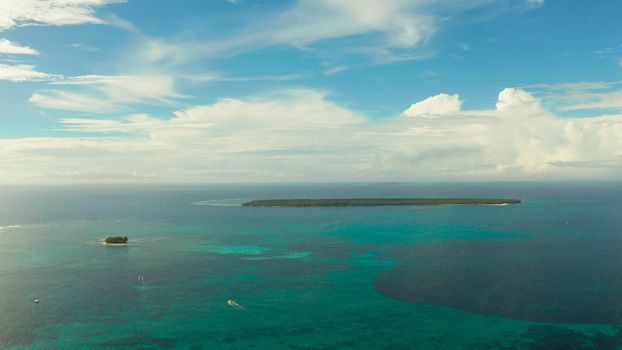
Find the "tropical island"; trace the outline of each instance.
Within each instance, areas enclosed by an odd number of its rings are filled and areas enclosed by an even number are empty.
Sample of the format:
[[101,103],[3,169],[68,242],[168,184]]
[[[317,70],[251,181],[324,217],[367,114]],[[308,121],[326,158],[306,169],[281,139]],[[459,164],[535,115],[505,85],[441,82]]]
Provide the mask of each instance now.
[[126,236],[110,236],[112,237],[108,237],[103,241],[107,244],[127,244],[128,242],[128,237]]
[[334,207],[357,206],[384,206],[407,205],[504,205],[521,203],[521,200],[516,199],[480,198],[351,198],[349,199],[275,199],[253,200],[242,204],[243,206],[258,207]]

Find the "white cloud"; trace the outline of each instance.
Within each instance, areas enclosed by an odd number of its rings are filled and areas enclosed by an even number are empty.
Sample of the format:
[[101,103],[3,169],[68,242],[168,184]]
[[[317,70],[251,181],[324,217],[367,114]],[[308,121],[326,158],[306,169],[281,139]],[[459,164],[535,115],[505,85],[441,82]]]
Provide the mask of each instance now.
[[63,90],[51,90],[34,93],[29,100],[39,106],[45,108],[70,110],[88,112],[103,112],[116,110],[123,105],[148,102],[153,103],[168,103],[169,99],[182,96],[175,91],[173,78],[165,75],[135,75],[107,76],[89,75],[54,81],[52,85],[64,85],[69,87],[78,88],[79,92]]
[[[143,134],[149,134],[152,138],[165,139],[175,139],[178,134],[193,134],[197,133],[216,138],[242,131],[256,131],[258,139],[265,136],[264,132],[280,134],[279,139],[287,138],[286,131],[291,130],[317,130],[328,131],[338,126],[358,124],[366,120],[356,114],[333,103],[326,101],[323,94],[312,90],[293,90],[284,94],[243,100],[235,99],[222,99],[212,105],[197,106],[174,113],[174,117],[168,120],[158,119],[142,114],[129,116],[124,122],[115,122],[75,118],[62,120],[70,130],[94,132],[125,132]],[[271,140],[267,138],[262,142],[258,141],[257,147],[260,143],[267,145]],[[235,146],[244,147],[244,141]]]
[[324,74],[327,75],[334,75],[345,71],[350,67],[347,65],[338,65],[324,70]]
[[62,81],[55,82],[54,84],[61,85],[79,85],[90,86],[102,92],[111,99],[121,102],[129,102],[149,100],[157,100],[164,101],[170,97],[178,97],[179,95],[175,92],[174,85],[174,79],[166,75],[126,75],[110,76],[88,75],[75,77]]
[[[420,123],[415,129],[421,137],[425,135],[435,135],[444,142],[445,148],[439,147],[441,154],[431,153],[442,158],[429,162],[429,167],[438,167],[447,156],[447,147],[456,150],[455,157],[450,157],[450,164],[437,170],[441,173],[448,170],[457,175],[461,168],[465,176],[478,173],[493,176],[516,178],[547,176],[564,177],[615,176],[615,167],[605,169],[591,166],[594,160],[605,160],[622,170],[622,154],[619,150],[622,145],[622,115],[573,119],[561,118],[544,109],[537,98],[521,89],[507,88],[500,92],[495,110],[471,111],[443,114],[444,118],[426,119],[417,119],[426,123]],[[467,162],[460,167],[455,166]]]
[[409,117],[432,116],[438,116],[458,113],[461,109],[462,102],[458,95],[450,95],[442,93],[428,98],[424,100],[411,105],[408,109],[403,112],[404,115]]
[[498,101],[496,104],[496,110],[503,112],[519,112],[527,114],[530,114],[542,112],[542,108],[539,101],[530,94],[521,89],[515,88],[506,88],[499,93],[498,97]]
[[578,111],[590,113],[594,113],[594,110],[615,110],[622,113],[622,81],[615,81],[611,82],[587,82],[533,85],[528,87],[540,93],[546,102],[558,111]]
[[18,26],[38,24],[43,25],[64,25],[87,24],[101,24],[106,23],[95,15],[95,10],[99,7],[109,4],[123,2],[125,0],[2,0],[0,3],[0,30],[13,28]]
[[[622,115],[570,119],[558,117],[540,106],[537,98],[519,89],[506,89],[499,94],[499,108],[484,110],[462,110],[456,106],[437,111],[439,118],[408,118],[402,115],[379,121],[373,121],[331,101],[321,91],[297,90],[242,99],[222,99],[212,104],[193,107],[179,111],[167,119],[142,114],[128,116],[121,120],[106,118],[97,119],[67,118],[62,121],[65,131],[101,134],[90,137],[0,139],[0,177],[5,181],[134,181],[173,182],[343,181],[493,179],[539,179],[616,178],[622,169]],[[458,102],[460,97],[447,95],[449,101]],[[126,135],[109,138],[110,133]]]
[[49,74],[37,71],[35,66],[31,65],[21,64],[9,65],[0,63],[0,81],[5,80],[14,82],[33,81],[38,81],[54,79],[60,77],[58,76]]
[[297,0],[289,7],[276,13],[253,16],[253,21],[237,30],[219,37],[208,38],[204,41],[198,41],[187,38],[157,39],[142,38],[143,46],[137,49],[137,62],[166,62],[176,65],[190,60],[221,55],[233,55],[273,46],[284,46],[322,51],[321,45],[327,41],[348,38],[358,38],[351,43],[331,49],[331,57],[344,56],[367,56],[372,58],[375,63],[382,63],[418,59],[430,56],[421,48],[439,29],[439,24],[442,19],[455,13],[490,4],[490,0],[475,0],[465,3],[448,0],[432,2],[428,0],[341,0]]
[[422,1],[391,0],[380,2],[373,0],[346,0],[342,1],[320,0],[300,0],[294,7],[280,15],[273,24],[264,24],[265,32],[259,35],[270,35],[275,42],[296,46],[303,46],[322,40],[359,35],[369,33],[380,33],[385,36],[385,43],[391,47],[413,47],[436,31],[436,25],[433,17],[421,11],[417,11],[417,7]]
[[578,99],[581,98],[581,102],[573,103],[560,107],[560,110],[565,111],[577,111],[581,110],[604,109],[614,109],[622,112],[622,91],[611,91],[613,92],[589,93],[574,96]]
[[223,82],[242,82],[265,81],[270,81],[279,82],[296,80],[301,78],[305,75],[301,74],[270,75],[252,76],[233,76],[216,73],[205,75],[195,75],[183,77],[190,81],[206,83]]
[[28,55],[38,55],[37,51],[31,48],[26,46],[22,46],[11,41],[6,39],[0,39],[0,54]]
[[[225,181],[242,172],[247,181],[256,181],[261,177],[288,176],[289,170],[280,166],[290,161],[299,163],[310,156],[320,161],[327,160],[327,165],[314,170],[309,168],[308,173],[319,173],[328,167],[337,171],[337,165],[331,160],[340,157],[333,154],[334,145],[342,145],[343,128],[351,129],[365,122],[359,115],[326,100],[323,94],[307,90],[296,90],[286,93],[242,100],[234,99],[223,99],[211,105],[193,107],[176,113],[171,119],[159,119],[144,115],[133,115],[122,121],[72,118],[63,120],[67,129],[82,132],[125,132],[131,135],[123,138],[116,137],[36,138],[9,140],[0,140],[0,169],[8,169],[7,178],[19,174],[32,178],[51,178],[64,177],[73,181],[77,178],[88,181],[93,180],[93,174],[109,174],[108,181],[135,179],[134,174],[153,174],[154,181],[197,181],[201,179],[217,179]],[[300,153],[304,156],[296,161]]]
[[[137,45],[131,57],[134,65],[154,64],[160,66],[179,67],[191,61],[214,57],[233,56],[272,47],[290,47],[300,49],[324,59],[329,58],[325,63],[336,66],[355,60],[364,64],[382,64],[423,59],[435,55],[434,49],[427,45],[437,32],[442,29],[443,23],[460,14],[478,9],[488,19],[509,12],[522,12],[538,7],[528,1],[478,0],[465,1],[447,0],[380,0],[295,0],[281,3],[281,7],[265,7],[269,10],[254,12],[244,20],[242,24],[217,36],[218,31],[211,31],[194,33],[186,31],[175,36],[154,38],[140,33],[137,29],[133,29],[138,35]],[[468,46],[462,45],[463,50],[468,50]]]
[[107,101],[103,101],[99,98],[81,94],[62,91],[51,91],[44,93],[35,93],[30,97],[29,101],[39,106],[52,109],[57,109],[77,111],[88,112],[105,112],[113,109],[111,105]]
[[549,84],[538,84],[528,85],[524,88],[535,89],[541,92],[539,93],[550,91],[557,93],[562,93],[567,92],[574,93],[590,91],[607,89],[615,87],[621,83],[620,81],[616,81],[604,82],[601,81],[597,82],[590,81],[586,82],[559,83]]

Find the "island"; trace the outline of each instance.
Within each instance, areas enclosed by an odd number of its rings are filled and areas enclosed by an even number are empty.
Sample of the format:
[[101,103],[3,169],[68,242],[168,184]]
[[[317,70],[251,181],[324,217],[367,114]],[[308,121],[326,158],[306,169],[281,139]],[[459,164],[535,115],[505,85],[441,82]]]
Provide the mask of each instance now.
[[126,236],[110,236],[112,237],[107,237],[104,242],[107,244],[127,244],[128,242],[128,237]]
[[349,198],[347,199],[273,199],[253,200],[243,203],[242,206],[257,207],[335,207],[358,206],[369,206],[422,205],[430,206],[431,205],[504,205],[521,203],[521,200],[515,199],[466,198]]

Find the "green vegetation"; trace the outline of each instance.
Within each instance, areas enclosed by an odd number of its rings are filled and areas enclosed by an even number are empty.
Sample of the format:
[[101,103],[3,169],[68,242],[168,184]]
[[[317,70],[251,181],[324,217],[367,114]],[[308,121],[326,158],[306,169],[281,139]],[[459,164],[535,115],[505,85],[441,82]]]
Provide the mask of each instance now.
[[113,236],[106,238],[105,241],[106,244],[127,244],[128,242],[128,237],[126,236]]
[[244,203],[243,206],[264,207],[273,207],[277,206],[284,207],[330,207],[353,206],[377,206],[400,205],[501,205],[522,203],[517,199],[497,199],[475,198],[357,198],[353,199],[278,199],[254,200]]

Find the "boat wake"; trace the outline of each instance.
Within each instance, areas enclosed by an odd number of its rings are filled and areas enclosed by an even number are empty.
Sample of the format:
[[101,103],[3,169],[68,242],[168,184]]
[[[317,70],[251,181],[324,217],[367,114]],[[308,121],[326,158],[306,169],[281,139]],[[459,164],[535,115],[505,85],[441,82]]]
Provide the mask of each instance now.
[[227,304],[232,307],[238,310],[245,311],[246,311],[246,308],[242,306],[235,301],[231,299],[227,301]]
[[6,226],[0,226],[0,231],[13,229],[16,228],[20,228],[24,226],[18,225],[8,225]]

